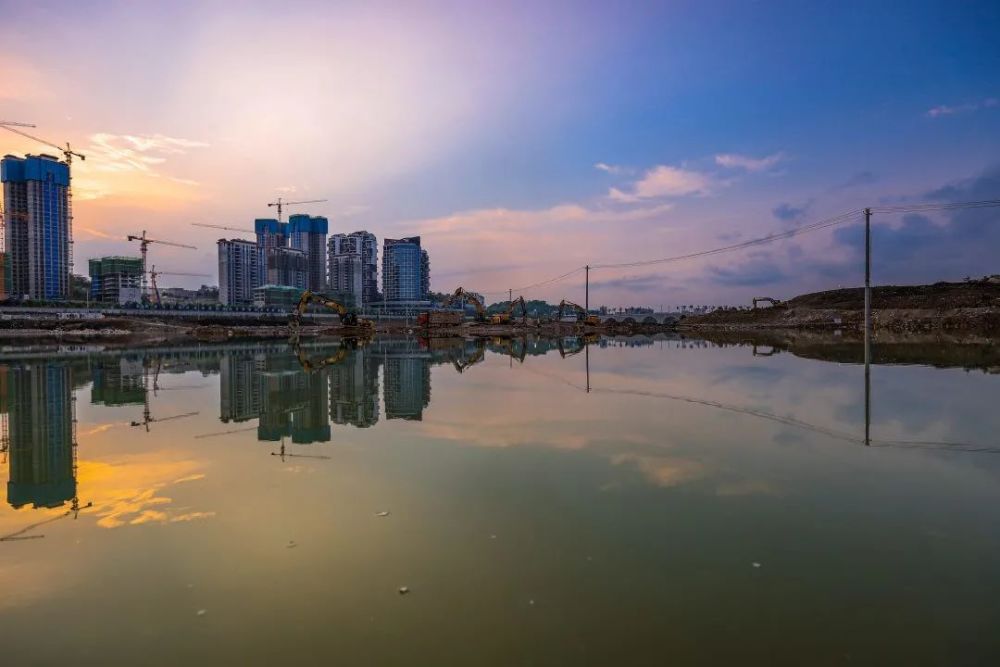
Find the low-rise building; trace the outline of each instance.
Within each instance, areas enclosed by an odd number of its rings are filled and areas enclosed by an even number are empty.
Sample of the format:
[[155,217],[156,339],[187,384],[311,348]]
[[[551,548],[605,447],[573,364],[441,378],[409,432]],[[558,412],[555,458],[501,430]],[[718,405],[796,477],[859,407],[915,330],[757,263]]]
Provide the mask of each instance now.
[[141,290],[143,270],[141,258],[135,257],[113,256],[89,259],[90,291],[90,300],[113,304],[121,304],[141,301]]
[[304,290],[301,288],[282,285],[264,285],[254,289],[254,306],[258,308],[278,308],[284,310],[292,310],[298,303]]

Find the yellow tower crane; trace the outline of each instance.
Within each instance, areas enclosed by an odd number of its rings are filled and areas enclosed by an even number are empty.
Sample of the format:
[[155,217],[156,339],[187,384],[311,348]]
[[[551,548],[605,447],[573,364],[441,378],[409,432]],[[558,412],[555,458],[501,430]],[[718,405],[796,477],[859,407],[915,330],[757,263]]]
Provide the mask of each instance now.
[[152,243],[169,246],[197,250],[194,246],[168,241],[148,238],[144,229],[140,235],[127,235],[127,241],[140,241],[141,262],[142,266],[141,287],[142,300],[148,301],[146,282],[146,277],[147,273],[146,266],[146,262],[148,245]]

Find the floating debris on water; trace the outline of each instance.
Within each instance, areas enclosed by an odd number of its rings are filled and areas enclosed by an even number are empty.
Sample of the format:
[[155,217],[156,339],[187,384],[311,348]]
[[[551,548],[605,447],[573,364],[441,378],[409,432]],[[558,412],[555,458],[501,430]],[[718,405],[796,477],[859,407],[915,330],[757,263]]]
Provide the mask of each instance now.
[[197,616],[203,616],[207,613],[207,609],[198,609],[196,613]]
[[409,593],[410,589],[406,586],[402,586],[398,589],[398,593],[401,595],[405,595]]
[[753,562],[752,565],[755,568],[759,568],[761,567],[761,563],[757,562]]
[[297,543],[293,540],[289,540],[288,545],[287,543],[286,548],[291,549],[297,547]]
[[376,512],[376,516],[379,517],[385,517],[389,516],[390,512],[388,511],[378,511],[380,512]]

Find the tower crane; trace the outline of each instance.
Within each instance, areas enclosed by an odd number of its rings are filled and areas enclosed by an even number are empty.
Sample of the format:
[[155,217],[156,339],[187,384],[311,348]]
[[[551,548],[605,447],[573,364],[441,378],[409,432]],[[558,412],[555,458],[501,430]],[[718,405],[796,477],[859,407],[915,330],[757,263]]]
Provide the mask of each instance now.
[[233,227],[227,226],[210,224],[198,223],[191,223],[192,226],[196,226],[205,228],[209,228],[233,231],[244,233],[255,233],[255,229]]
[[148,245],[152,243],[156,243],[169,246],[178,247],[196,250],[194,246],[167,241],[148,238],[144,229],[140,235],[127,235],[127,241],[140,241],[141,262],[142,266],[141,287],[142,299],[147,300],[146,279],[146,261]]
[[156,305],[162,302],[161,301],[156,280],[157,276],[165,275],[174,276],[208,277],[212,277],[207,274],[203,274],[165,271],[157,272],[155,269],[155,265],[153,265],[149,273],[154,297]]
[[81,160],[86,160],[85,155],[73,150],[67,141],[64,147],[44,139],[39,138],[21,130],[14,128],[19,127],[28,127],[35,128],[33,124],[22,123],[11,121],[0,121],[0,127],[9,131],[20,135],[56,149],[64,155],[67,165],[71,165],[72,157],[77,157]]
[[283,207],[287,206],[304,204],[325,202],[329,200],[325,199],[303,200],[299,201],[284,201],[282,197],[278,197],[276,201],[267,204],[268,207],[276,207],[277,209],[279,223],[281,220]]

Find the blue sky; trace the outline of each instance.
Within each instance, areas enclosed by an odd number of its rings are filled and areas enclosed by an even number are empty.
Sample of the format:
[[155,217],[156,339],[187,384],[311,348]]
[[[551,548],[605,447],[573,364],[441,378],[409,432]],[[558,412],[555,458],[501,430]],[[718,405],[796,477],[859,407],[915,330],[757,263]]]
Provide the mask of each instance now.
[[[336,232],[367,228],[381,237],[421,233],[431,253],[433,288],[499,291],[536,282],[582,264],[662,257],[723,245],[879,202],[920,201],[941,187],[991,196],[1000,149],[1000,6],[997,2],[542,3],[180,3],[170,9],[144,3],[3,3],[1,67],[11,74],[0,100],[0,116],[38,123],[37,133],[89,149],[92,159],[76,170],[78,257],[129,251],[120,238],[139,223],[162,237],[195,240],[199,253],[163,250],[161,262],[176,271],[212,265],[215,233],[190,227],[190,221],[245,226],[277,195],[330,199],[309,212],[328,215]],[[777,296],[861,281],[854,247],[841,230],[802,236],[761,249],[676,265],[595,275],[597,301],[611,304],[736,303],[761,290]],[[971,264],[952,255],[924,262],[926,276],[913,263],[936,245],[906,242],[909,260],[888,262],[875,275],[881,281],[937,280],[1000,271],[986,253]],[[578,280],[570,280],[524,296],[580,299]],[[953,218],[937,215],[921,238],[971,239],[946,231]],[[0,141],[2,152],[38,151],[32,143],[6,134]],[[890,233],[919,230],[898,217],[879,221]]]

